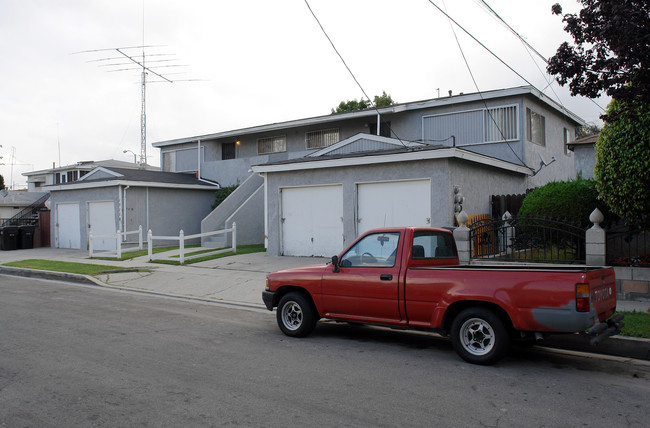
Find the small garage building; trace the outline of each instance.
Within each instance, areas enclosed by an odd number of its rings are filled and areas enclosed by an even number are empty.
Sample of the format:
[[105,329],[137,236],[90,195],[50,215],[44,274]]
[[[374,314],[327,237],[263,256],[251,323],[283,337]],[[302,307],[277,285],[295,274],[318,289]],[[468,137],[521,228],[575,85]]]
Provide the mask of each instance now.
[[[98,167],[77,181],[63,184],[45,187],[51,194],[51,208],[52,212],[51,231],[52,246],[58,248],[87,249],[89,232],[95,235],[113,234],[117,231],[135,231],[141,225],[144,231],[151,230],[156,235],[178,235],[181,228],[186,235],[200,233],[200,222],[211,210],[211,204],[214,200],[214,193],[218,188],[217,184],[198,179],[192,174],[185,174],[133,169]],[[95,249],[110,249],[111,242],[106,241],[107,248],[102,248],[101,242]]]

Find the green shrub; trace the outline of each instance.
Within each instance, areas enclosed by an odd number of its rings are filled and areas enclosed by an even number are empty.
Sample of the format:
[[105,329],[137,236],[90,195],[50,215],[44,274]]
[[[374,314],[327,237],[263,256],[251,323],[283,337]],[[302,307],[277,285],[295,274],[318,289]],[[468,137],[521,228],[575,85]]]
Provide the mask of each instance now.
[[551,182],[529,193],[525,198],[519,211],[519,216],[536,216],[561,220],[566,220],[584,229],[591,227],[589,217],[595,208],[599,208],[607,218],[609,213],[603,203],[599,201],[595,181],[578,176],[576,180],[567,181]]
[[236,185],[226,186],[222,187],[215,192],[215,200],[212,204],[211,207],[213,210],[223,202],[229,195],[235,191],[239,184],[234,184]]

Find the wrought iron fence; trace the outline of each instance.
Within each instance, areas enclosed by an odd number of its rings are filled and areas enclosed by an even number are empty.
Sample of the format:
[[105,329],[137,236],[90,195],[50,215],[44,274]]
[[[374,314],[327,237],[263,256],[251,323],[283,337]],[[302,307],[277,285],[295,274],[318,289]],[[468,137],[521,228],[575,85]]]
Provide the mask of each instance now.
[[478,220],[468,225],[470,232],[470,253],[472,258],[507,261],[549,263],[585,263],[585,232],[581,227],[565,221],[540,217],[530,217],[514,217],[507,219],[484,219]]
[[620,266],[631,266],[650,267],[650,231],[647,226],[628,222],[622,220],[613,224],[607,229],[606,242],[606,260],[609,265]]

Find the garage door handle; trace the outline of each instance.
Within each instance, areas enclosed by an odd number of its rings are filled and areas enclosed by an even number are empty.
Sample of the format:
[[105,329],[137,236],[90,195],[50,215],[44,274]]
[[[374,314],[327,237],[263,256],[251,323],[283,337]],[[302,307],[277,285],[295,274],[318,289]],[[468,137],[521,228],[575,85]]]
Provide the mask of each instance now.
[[391,274],[381,274],[380,277],[381,280],[386,281],[391,281],[393,279],[393,275]]

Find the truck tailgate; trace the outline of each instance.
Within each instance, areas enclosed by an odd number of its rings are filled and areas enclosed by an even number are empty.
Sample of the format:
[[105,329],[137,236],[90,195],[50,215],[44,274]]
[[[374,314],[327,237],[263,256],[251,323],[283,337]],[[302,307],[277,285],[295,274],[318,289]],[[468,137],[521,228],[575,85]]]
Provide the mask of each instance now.
[[586,273],[586,280],[590,286],[590,297],[592,309],[597,315],[601,322],[613,314],[616,308],[616,287],[614,270],[610,268],[596,270]]

